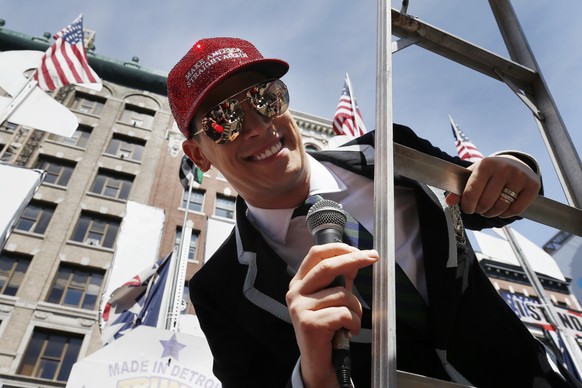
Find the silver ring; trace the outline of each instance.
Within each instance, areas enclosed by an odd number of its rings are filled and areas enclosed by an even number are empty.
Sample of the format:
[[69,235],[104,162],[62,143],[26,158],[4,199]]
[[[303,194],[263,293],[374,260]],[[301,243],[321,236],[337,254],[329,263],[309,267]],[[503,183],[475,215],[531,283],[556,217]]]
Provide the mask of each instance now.
[[518,199],[519,195],[517,193],[506,187],[504,187],[502,191],[502,193],[504,193],[509,196],[513,198],[513,200],[514,200]]
[[515,198],[503,192],[500,194],[498,199],[507,204],[510,205],[515,201]]

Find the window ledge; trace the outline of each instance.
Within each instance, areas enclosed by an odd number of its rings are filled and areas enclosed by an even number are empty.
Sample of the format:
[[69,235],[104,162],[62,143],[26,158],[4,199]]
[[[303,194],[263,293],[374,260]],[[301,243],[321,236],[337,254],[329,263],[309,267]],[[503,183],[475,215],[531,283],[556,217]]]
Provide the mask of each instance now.
[[44,186],[46,186],[61,190],[66,191],[68,187],[60,185],[54,183],[46,182],[43,181],[42,184]]
[[131,123],[126,122],[117,120],[119,121],[116,121],[116,124],[120,124],[130,128],[141,129],[147,131],[152,131],[152,127],[141,126],[139,125],[134,125]]
[[71,111],[82,115],[99,119],[102,117],[100,116],[102,115],[93,113],[87,112],[85,112],[81,110],[73,108],[69,108]]
[[81,151],[85,151],[86,149],[85,147],[81,147],[76,145],[69,144],[62,142],[46,138],[45,142],[56,145],[64,147]]
[[121,199],[113,197],[108,196],[101,194],[90,192],[85,193],[89,196],[98,198],[112,201],[124,204],[127,203],[127,199]]
[[67,244],[86,248],[91,249],[97,250],[105,252],[114,253],[114,248],[110,248],[101,246],[91,245],[73,240],[69,240],[68,239]]
[[[17,301],[18,301],[18,297],[8,295],[0,294],[0,305],[9,306],[14,307],[15,306]],[[0,312],[5,312],[1,309],[0,307]]]
[[234,225],[236,222],[236,220],[231,218],[223,217],[215,215],[213,215],[208,218],[210,219],[230,223]]
[[111,158],[120,160],[136,164],[141,165],[141,161],[131,159],[112,154],[104,153],[103,156],[109,157]]
[[98,321],[98,312],[93,310],[89,310],[76,307],[68,306],[57,304],[42,301],[38,301],[36,311],[42,312],[46,312],[70,317],[90,320],[94,321]]
[[13,229],[12,233],[14,234],[18,234],[43,240],[45,236],[44,232],[43,234],[41,234],[23,230]]
[[[6,374],[2,373],[0,376],[0,380],[8,385],[9,384],[14,384],[11,386],[15,386],[38,387],[40,386],[45,387],[59,387],[66,388],[66,381],[61,381],[51,380],[23,375],[15,374]],[[25,384],[27,385],[20,385]]]
[[[205,216],[206,214],[204,212],[200,211],[192,210],[188,210],[188,213],[191,214],[195,214]],[[184,212],[186,211],[186,208],[180,207],[179,206],[178,210]]]

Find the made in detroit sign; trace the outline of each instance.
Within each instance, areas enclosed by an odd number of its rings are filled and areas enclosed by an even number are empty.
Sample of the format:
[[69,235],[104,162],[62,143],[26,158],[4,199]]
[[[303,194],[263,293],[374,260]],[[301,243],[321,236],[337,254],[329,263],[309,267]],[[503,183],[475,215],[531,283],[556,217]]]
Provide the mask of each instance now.
[[144,388],[148,387],[181,388],[220,388],[221,384],[212,372],[212,356],[205,338],[197,336],[144,326],[139,326],[122,337],[87,357],[74,365],[66,387],[71,388]]

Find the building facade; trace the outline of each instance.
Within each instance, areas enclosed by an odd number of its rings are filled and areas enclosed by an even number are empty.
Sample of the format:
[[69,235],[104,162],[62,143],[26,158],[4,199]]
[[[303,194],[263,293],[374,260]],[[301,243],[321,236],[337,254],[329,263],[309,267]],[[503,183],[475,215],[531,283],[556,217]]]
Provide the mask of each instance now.
[[0,129],[0,141],[5,152],[14,145],[20,131],[28,132],[27,141],[36,136],[34,150],[23,158],[21,146],[0,155],[2,161],[47,171],[44,181],[22,214],[1,253],[2,273],[5,279],[0,298],[0,344],[0,374],[18,376],[19,386],[37,386],[53,381],[65,381],[73,362],[101,347],[98,319],[99,300],[113,256],[117,237],[128,200],[147,204],[154,184],[154,172],[158,167],[165,144],[164,132],[173,125],[165,97],[104,81],[104,88],[98,93],[78,87],[68,87],[61,102],[73,111],[79,120],[79,128],[70,139],[6,123]]

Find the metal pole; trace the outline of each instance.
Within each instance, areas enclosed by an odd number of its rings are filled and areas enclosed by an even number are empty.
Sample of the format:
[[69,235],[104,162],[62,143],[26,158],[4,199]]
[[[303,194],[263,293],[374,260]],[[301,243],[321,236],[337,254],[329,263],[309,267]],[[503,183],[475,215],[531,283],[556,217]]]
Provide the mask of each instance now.
[[376,122],[374,194],[375,209],[376,213],[374,242],[381,259],[374,266],[374,292],[372,316],[372,385],[377,388],[396,387],[397,381],[396,362],[395,275],[395,259],[394,220],[393,214],[394,204],[394,187],[392,103],[391,11],[390,0],[377,0],[377,65],[376,88]]
[[[565,329],[560,320],[552,301],[548,298],[543,287],[536,274],[530,266],[510,227],[506,226],[502,229],[519,262],[533,287],[545,308],[549,322],[557,329],[557,335],[563,339],[564,345],[572,358],[573,364],[579,376],[582,376],[582,353],[575,339],[568,335],[565,335]],[[556,343],[559,350],[560,344]]]
[[38,83],[34,78],[35,71],[28,78],[27,80],[19,90],[12,98],[8,104],[0,113],[0,125],[3,124],[28,96],[34,89]]
[[538,75],[531,83],[531,91],[526,91],[536,103],[538,109],[543,115],[543,120],[535,119],[551,158],[569,204],[582,209],[582,164],[553,99],[542,76],[536,60],[526,39],[523,31],[512,6],[508,0],[490,0],[489,2],[508,50],[513,60],[535,71]]
[[185,279],[186,270],[189,246],[189,242],[191,238],[192,230],[191,221],[188,220],[189,208],[193,182],[193,174],[191,173],[189,177],[189,186],[185,209],[184,217],[181,232],[181,237],[178,251],[172,256],[177,258],[170,263],[169,273],[171,277],[169,279],[170,295],[167,307],[167,313],[165,323],[165,329],[173,331],[177,331],[178,321],[183,294],[182,289]]

